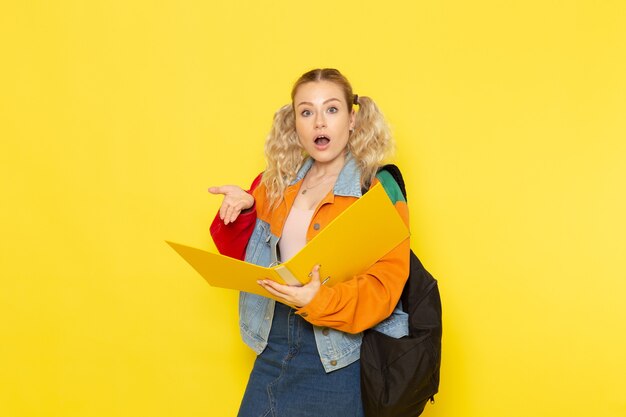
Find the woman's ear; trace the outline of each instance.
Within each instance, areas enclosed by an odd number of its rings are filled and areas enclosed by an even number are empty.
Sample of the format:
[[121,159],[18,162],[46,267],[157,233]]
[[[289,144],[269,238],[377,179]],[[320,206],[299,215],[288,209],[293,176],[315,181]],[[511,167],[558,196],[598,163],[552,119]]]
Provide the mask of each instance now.
[[355,109],[353,108],[350,115],[350,127],[349,127],[351,131],[355,129],[355,125],[356,113]]

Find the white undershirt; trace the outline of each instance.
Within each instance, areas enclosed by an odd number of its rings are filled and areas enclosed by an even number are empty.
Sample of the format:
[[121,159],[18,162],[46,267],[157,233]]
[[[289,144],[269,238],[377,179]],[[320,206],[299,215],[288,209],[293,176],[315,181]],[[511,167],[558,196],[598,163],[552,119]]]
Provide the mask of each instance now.
[[302,209],[292,206],[292,207],[284,225],[282,234],[278,244],[279,246],[281,262],[286,262],[305,246],[306,242],[306,236],[309,225],[315,209],[310,210]]

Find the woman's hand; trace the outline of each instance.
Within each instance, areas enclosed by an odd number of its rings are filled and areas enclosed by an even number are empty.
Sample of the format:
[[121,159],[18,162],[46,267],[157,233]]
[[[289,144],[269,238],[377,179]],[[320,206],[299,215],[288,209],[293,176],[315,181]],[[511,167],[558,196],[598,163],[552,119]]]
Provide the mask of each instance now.
[[315,265],[312,270],[310,282],[303,286],[299,287],[279,284],[271,280],[261,280],[257,283],[273,295],[282,299],[284,304],[290,305],[300,308],[305,306],[312,300],[319,290],[321,285],[319,273],[320,265]]
[[232,185],[210,187],[208,191],[213,194],[223,194],[224,198],[219,211],[220,218],[226,225],[235,221],[241,212],[242,211],[253,207],[255,201],[253,196],[237,186]]

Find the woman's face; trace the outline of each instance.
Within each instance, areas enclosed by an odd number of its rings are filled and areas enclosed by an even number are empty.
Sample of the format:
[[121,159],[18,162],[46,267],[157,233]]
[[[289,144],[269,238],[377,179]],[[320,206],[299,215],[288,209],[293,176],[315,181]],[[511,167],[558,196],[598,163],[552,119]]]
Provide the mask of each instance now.
[[298,137],[305,150],[315,161],[326,164],[336,162],[342,165],[345,157],[345,152],[350,132],[354,127],[355,114],[353,110],[349,112],[342,87],[332,82],[324,81],[306,83],[299,86],[294,97],[295,124]]

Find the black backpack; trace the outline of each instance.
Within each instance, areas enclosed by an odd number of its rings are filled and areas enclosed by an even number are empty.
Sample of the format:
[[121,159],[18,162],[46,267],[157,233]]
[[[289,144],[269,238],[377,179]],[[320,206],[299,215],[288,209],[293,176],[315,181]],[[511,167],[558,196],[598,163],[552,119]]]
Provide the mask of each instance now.
[[[401,297],[402,307],[409,317],[409,335],[398,339],[393,338],[371,329],[364,332],[360,355],[361,381],[362,400],[366,417],[414,417],[420,415],[428,401],[434,402],[434,395],[438,392],[441,356],[442,318],[440,297],[437,282],[423,266],[411,249],[410,256],[410,272]],[[406,199],[405,184],[398,168],[394,165],[386,165],[378,171],[386,170],[393,176]]]

